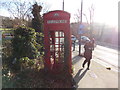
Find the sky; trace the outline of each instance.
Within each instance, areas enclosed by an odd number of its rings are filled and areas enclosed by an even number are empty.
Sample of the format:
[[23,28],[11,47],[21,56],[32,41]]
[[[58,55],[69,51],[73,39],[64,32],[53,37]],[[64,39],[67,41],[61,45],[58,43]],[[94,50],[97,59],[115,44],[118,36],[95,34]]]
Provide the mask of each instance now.
[[[94,22],[98,22],[111,25],[118,25],[118,1],[120,0],[83,0],[83,14],[84,12],[87,16],[87,17],[89,21],[89,16],[90,16],[89,12],[89,8],[90,8],[92,4],[94,8],[94,16],[93,18]],[[81,0],[64,0],[64,10],[70,13],[71,13],[71,21],[74,21],[75,14],[78,13],[78,9],[81,10]],[[50,0],[52,2],[48,2],[53,6],[51,6],[51,10],[57,10],[55,9],[62,10],[62,4],[63,0]],[[86,20],[84,16],[83,17],[83,21],[86,22]],[[45,0],[48,1],[49,1],[49,0]]]
[[[83,0],[83,14],[84,12],[87,16],[87,19],[90,20],[89,15],[90,17],[89,9],[91,6],[92,4],[94,8],[94,12],[93,21],[95,22],[102,23],[114,26],[117,26],[118,24],[118,3],[120,0]],[[75,14],[78,13],[78,9],[81,10],[81,0],[64,0],[64,10],[70,13],[71,15],[71,22],[74,22],[75,21],[74,17],[75,19]],[[51,5],[50,10],[62,10],[62,4],[63,0],[42,0],[45,1]],[[83,22],[86,22],[85,16],[83,16]]]
[[[89,9],[91,6],[92,4],[94,8],[94,13],[93,20],[94,22],[103,23],[108,25],[117,26],[118,24],[118,3],[120,0],[83,0],[83,14],[84,12],[87,16],[88,21],[89,20],[90,12],[89,14]],[[71,15],[71,22],[74,22],[75,21],[74,17],[75,19],[75,14],[79,13],[78,12],[78,8],[80,11],[81,7],[81,0],[64,0],[64,10],[70,13]],[[62,4],[63,0],[35,0],[38,1],[45,2],[48,6],[49,4],[49,11],[56,10],[62,10]],[[0,15],[10,16],[9,15],[9,14],[6,10],[2,9],[2,11],[0,8]],[[86,22],[85,16],[83,16],[83,22]]]

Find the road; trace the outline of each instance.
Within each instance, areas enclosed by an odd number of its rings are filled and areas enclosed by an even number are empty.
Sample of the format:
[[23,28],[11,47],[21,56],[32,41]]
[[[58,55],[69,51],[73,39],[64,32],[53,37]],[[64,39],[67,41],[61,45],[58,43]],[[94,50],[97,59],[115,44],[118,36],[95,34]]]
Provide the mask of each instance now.
[[107,64],[112,66],[110,67],[114,67],[114,69],[118,70],[118,66],[120,69],[120,65],[118,63],[118,57],[119,53],[118,55],[118,50],[113,49],[101,46],[97,45],[97,46],[94,51],[93,54],[93,56],[97,58],[98,60],[96,61],[100,63],[100,61],[102,65],[102,61],[103,62]]
[[[93,52],[93,57],[95,57],[96,59],[93,58],[93,60],[105,66],[108,66],[114,68],[114,70],[118,71],[118,66],[120,69],[120,65],[118,65],[118,56],[119,54],[117,48],[116,50],[114,49],[108,48],[103,46],[97,45]],[[76,50],[75,50],[77,54],[79,51],[78,52],[79,48],[79,47],[80,46],[76,45]],[[81,53],[85,52],[84,51],[83,45],[81,46],[82,50],[81,48]]]

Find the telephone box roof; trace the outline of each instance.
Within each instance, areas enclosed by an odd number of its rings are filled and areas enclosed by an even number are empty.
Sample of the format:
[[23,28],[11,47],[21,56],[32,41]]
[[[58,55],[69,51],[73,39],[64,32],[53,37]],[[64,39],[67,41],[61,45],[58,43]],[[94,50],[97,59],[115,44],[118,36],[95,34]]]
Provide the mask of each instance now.
[[60,15],[60,17],[66,17],[70,18],[70,13],[67,12],[62,10],[53,10],[55,11],[50,11],[47,13],[43,14],[44,19],[45,18],[50,17],[52,16],[53,18],[53,13],[55,17],[56,15],[56,17]]

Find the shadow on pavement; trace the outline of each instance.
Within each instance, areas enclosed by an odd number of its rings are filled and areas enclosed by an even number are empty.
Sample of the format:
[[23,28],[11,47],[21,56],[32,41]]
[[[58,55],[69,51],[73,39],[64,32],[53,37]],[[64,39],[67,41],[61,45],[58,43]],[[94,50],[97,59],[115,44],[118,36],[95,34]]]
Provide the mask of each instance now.
[[87,71],[87,68],[81,75],[81,71],[84,69],[80,69],[77,73],[74,78],[76,86],[76,88],[78,88],[78,84],[82,78],[83,78]]
[[84,57],[76,56],[72,58],[72,64],[74,65],[75,64],[83,58]]

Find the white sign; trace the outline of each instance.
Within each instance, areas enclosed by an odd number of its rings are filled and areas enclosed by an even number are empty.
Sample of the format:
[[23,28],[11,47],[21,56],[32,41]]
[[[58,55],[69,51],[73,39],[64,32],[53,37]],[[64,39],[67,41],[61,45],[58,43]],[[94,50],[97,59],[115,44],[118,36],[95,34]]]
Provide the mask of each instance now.
[[59,14],[57,13],[55,13],[54,16],[59,16]]
[[48,20],[47,22],[48,24],[55,23],[67,23],[67,20]]

